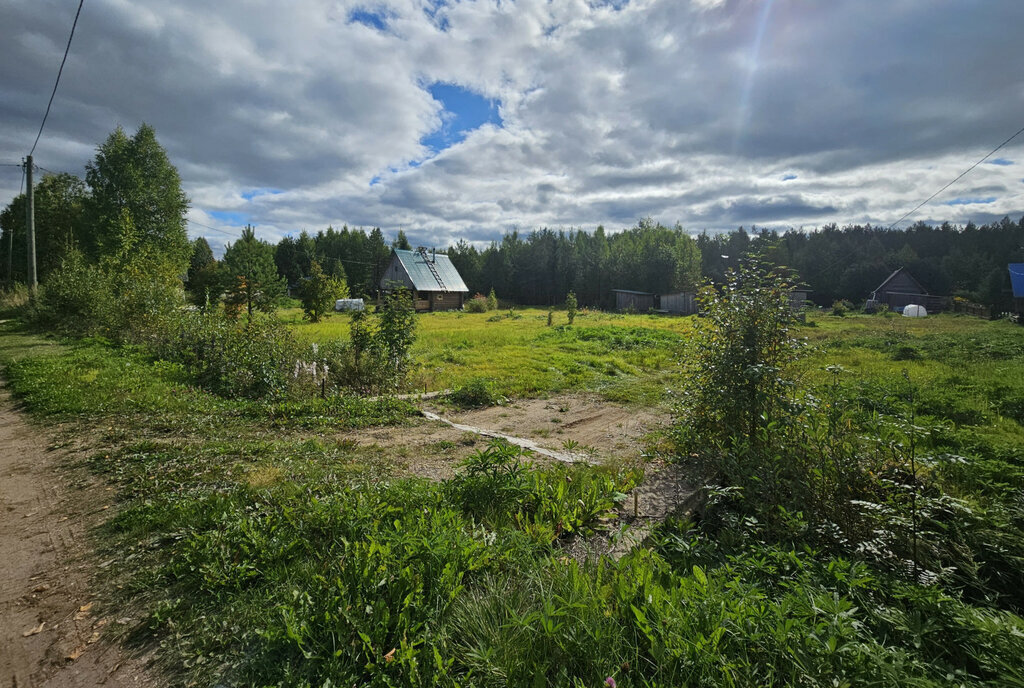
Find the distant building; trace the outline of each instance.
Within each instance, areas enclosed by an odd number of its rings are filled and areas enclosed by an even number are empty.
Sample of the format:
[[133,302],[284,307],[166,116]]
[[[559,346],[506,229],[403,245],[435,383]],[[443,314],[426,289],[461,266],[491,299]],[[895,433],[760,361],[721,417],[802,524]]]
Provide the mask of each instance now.
[[1024,316],[1024,263],[1012,263],[1008,265],[1011,281],[1011,286],[1013,297],[1013,312],[1020,316]]
[[930,312],[934,313],[945,309],[947,302],[946,297],[930,295],[925,289],[906,269],[901,267],[895,271],[873,291],[868,302],[868,307],[884,304],[893,310],[901,310],[906,306],[911,304],[922,305]]
[[661,295],[659,301],[659,310],[674,315],[691,315],[697,312],[696,294],[689,292],[680,292],[678,293]]
[[809,297],[810,289],[797,287],[791,290],[789,294],[789,298],[790,306],[793,311],[799,311],[803,309]]
[[461,310],[469,290],[447,254],[428,251],[424,248],[413,250],[393,249],[390,262],[380,282],[381,290],[390,291],[403,286],[410,291],[417,311]]
[[654,293],[620,289],[614,289],[611,291],[615,294],[616,302],[616,310],[621,312],[624,311],[647,312],[655,308],[655,297]]

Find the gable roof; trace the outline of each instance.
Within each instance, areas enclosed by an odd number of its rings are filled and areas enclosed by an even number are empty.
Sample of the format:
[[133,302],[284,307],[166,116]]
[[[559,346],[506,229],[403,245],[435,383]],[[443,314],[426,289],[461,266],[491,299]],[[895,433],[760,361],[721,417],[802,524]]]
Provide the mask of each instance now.
[[448,256],[443,253],[428,253],[424,251],[412,250],[393,249],[393,253],[411,280],[416,291],[465,292],[469,291],[462,278]]
[[917,287],[919,293],[923,295],[927,294],[927,290],[903,267],[900,267],[888,276],[873,292],[873,299],[877,293],[884,291],[887,285],[902,273],[907,278]]
[[1012,263],[1008,265],[1011,281],[1011,285],[1014,298],[1024,298],[1024,263]]

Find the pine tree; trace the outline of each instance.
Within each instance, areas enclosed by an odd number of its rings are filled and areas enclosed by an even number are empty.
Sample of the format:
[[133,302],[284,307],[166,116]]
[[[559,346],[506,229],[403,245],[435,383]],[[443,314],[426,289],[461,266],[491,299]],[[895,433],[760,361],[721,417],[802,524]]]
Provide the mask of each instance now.
[[226,285],[226,303],[229,308],[239,309],[244,305],[251,321],[255,310],[272,311],[274,307],[274,300],[284,292],[284,281],[278,273],[274,260],[274,248],[269,244],[255,237],[254,229],[251,225],[247,225],[238,241],[228,245],[224,257],[222,269]]

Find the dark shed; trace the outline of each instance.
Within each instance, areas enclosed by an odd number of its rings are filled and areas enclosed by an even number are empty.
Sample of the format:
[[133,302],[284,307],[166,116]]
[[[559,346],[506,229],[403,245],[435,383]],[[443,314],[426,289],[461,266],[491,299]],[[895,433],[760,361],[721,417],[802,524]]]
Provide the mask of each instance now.
[[886,304],[891,310],[900,310],[907,305],[915,304],[924,306],[928,312],[939,312],[947,306],[947,298],[939,296],[929,295],[925,289],[906,269],[901,267],[895,271],[873,291],[870,300],[876,304]]
[[617,289],[613,289],[616,299],[616,311],[629,311],[646,312],[654,308],[655,300],[655,296],[653,293],[629,290]]

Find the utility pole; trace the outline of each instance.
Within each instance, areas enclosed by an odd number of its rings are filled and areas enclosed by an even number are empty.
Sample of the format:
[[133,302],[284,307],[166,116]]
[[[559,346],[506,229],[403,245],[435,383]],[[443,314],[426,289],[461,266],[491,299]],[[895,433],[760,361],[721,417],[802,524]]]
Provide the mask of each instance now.
[[25,164],[27,183],[26,208],[27,252],[28,256],[27,279],[30,294],[34,297],[37,290],[36,257],[35,238],[34,211],[33,164],[32,155],[27,155]]

